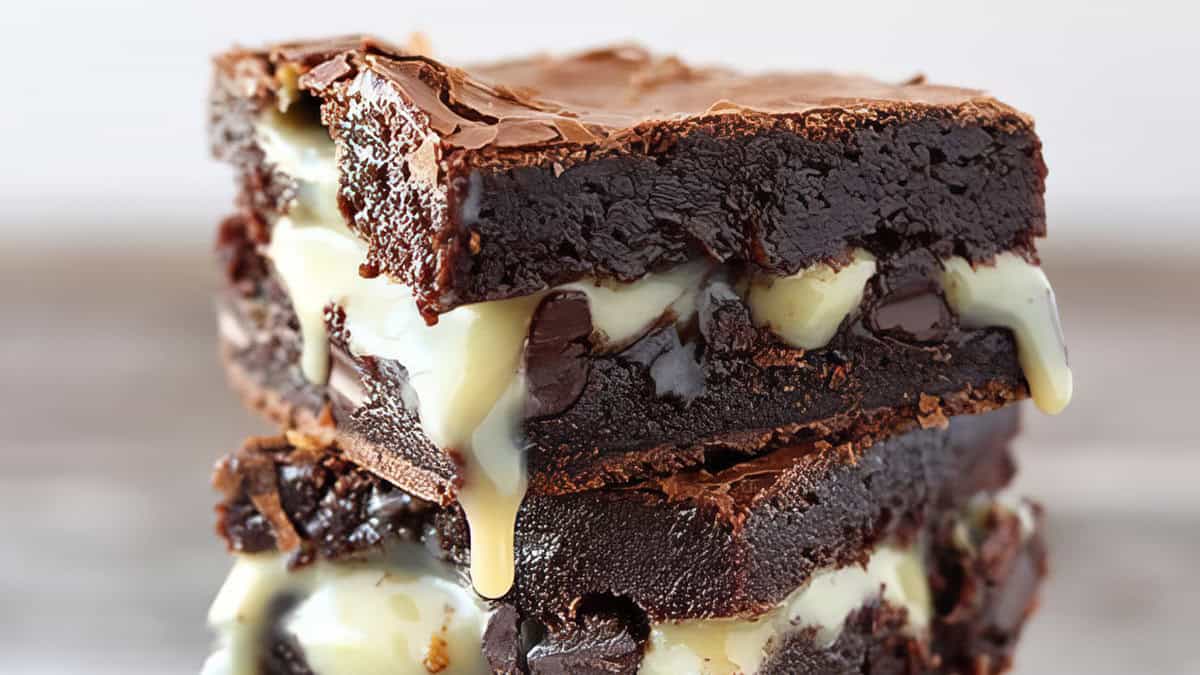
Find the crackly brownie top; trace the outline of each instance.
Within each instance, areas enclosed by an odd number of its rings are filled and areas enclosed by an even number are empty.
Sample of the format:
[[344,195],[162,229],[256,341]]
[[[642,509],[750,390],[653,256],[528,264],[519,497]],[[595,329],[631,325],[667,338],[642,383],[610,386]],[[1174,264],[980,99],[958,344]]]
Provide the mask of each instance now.
[[419,46],[399,47],[369,36],[350,37],[283,43],[258,52],[233,52],[225,58],[266,58],[274,67],[294,70],[301,88],[321,92],[354,71],[369,70],[389,81],[429,118],[429,125],[442,135],[444,144],[465,149],[527,147],[562,143],[603,147],[621,144],[645,122],[679,122],[732,114],[750,119],[801,114],[820,109],[859,111],[869,109],[900,114],[936,107],[951,108],[966,118],[996,118],[1014,127],[1029,126],[1029,119],[977,90],[929,84],[919,77],[903,84],[891,84],[861,76],[813,72],[745,74],[726,68],[690,66],[674,56],[656,56],[636,44],[605,47],[561,57],[543,55],[463,68],[450,66],[418,52]]

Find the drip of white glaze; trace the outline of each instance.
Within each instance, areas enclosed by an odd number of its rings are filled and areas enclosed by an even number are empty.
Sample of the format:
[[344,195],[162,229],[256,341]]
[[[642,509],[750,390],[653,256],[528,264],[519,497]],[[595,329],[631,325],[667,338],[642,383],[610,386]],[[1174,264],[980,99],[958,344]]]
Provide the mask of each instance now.
[[873,551],[865,568],[855,565],[815,573],[808,583],[795,591],[777,607],[766,614],[752,619],[717,619],[659,623],[652,626],[648,647],[639,671],[643,675],[751,675],[757,672],[772,639],[802,627],[816,628],[815,642],[821,647],[828,647],[837,639],[848,615],[876,597],[907,610],[907,630],[915,633],[926,629],[932,614],[932,601],[919,550],[882,546]]
[[1011,329],[1016,340],[1019,360],[1034,401],[1040,410],[1049,414],[1061,412],[1071,401],[1073,384],[1053,291],[1042,269],[1013,253],[1002,253],[990,264],[974,266],[962,257],[945,260],[942,282],[948,303],[965,325],[980,327],[998,326]]
[[[325,383],[329,376],[329,348],[324,309],[334,303],[343,309],[352,353],[396,360],[406,368],[423,430],[437,447],[456,451],[465,464],[458,496],[467,517],[472,541],[472,579],[479,594],[496,598],[506,593],[514,578],[513,546],[515,518],[527,487],[519,423],[527,390],[519,367],[531,316],[545,294],[467,305],[441,315],[437,324],[429,327],[417,310],[410,290],[383,277],[364,279],[357,272],[366,255],[366,245],[349,231],[336,208],[336,170],[332,161],[332,144],[323,130],[299,130],[284,116],[272,114],[265,117],[258,136],[269,161],[301,182],[297,203],[290,214],[276,221],[267,253],[287,290],[301,326],[302,370],[309,381]],[[709,265],[695,262],[627,284],[570,283],[550,291],[579,291],[588,298],[594,329],[605,342],[624,344],[649,328],[669,311],[683,320],[693,314],[696,291]],[[328,171],[309,166],[324,163]]]
[[828,344],[845,318],[860,305],[866,284],[875,273],[876,265],[873,256],[865,250],[855,249],[850,263],[838,269],[825,264],[817,264],[788,277],[755,279],[751,284],[746,297],[756,324],[768,327],[788,344],[803,349],[816,349]]
[[[304,373],[313,382],[324,382],[328,376],[329,350],[324,310],[331,302],[343,308],[352,353],[396,360],[408,370],[409,384],[415,392],[422,429],[438,447],[456,450],[465,461],[464,480],[458,496],[467,516],[472,538],[472,578],[478,591],[486,597],[500,597],[513,581],[513,529],[526,484],[519,425],[527,389],[520,374],[521,357],[532,314],[545,294],[462,306],[442,315],[434,326],[428,326],[417,310],[409,289],[381,277],[366,280],[356,273],[366,246],[348,231],[321,223],[304,225],[284,216],[275,225],[268,254],[288,291],[301,325]],[[628,342],[670,310],[678,317],[686,312],[708,266],[697,263],[615,287],[584,282],[564,285],[553,290],[582,292],[588,298],[595,330],[614,343]]]
[[[277,554],[241,555],[210,609],[209,622],[219,632],[219,646],[202,669],[202,675],[253,675],[266,642],[271,621],[280,621],[283,632],[294,638],[313,670],[324,675],[472,674],[488,671],[481,652],[481,641],[489,611],[457,581],[453,571],[431,559],[420,546],[405,545],[383,560],[368,562],[317,562],[296,572],[287,572],[285,556]],[[270,616],[271,602],[287,597],[294,598],[295,605],[282,617]]]

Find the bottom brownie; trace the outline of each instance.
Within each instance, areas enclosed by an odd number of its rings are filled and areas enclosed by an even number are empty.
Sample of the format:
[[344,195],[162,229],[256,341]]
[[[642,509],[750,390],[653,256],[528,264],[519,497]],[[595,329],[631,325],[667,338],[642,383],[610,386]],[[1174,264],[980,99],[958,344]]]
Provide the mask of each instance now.
[[[388,560],[324,562],[291,572],[284,557],[275,553],[242,556],[213,607],[210,619],[223,633],[223,645],[206,665],[203,674],[320,675],[387,673],[658,673],[712,675],[737,673],[836,674],[998,673],[1009,669],[1018,634],[1036,604],[1036,593],[1047,568],[1038,508],[1028,504],[1011,505],[981,495],[960,514],[935,525],[908,547],[920,564],[874,588],[831,623],[828,616],[812,619],[845,600],[844,595],[881,560],[900,560],[895,548],[877,547],[869,563],[822,571],[792,597],[788,616],[653,623],[632,621],[619,601],[591,604],[565,625],[549,625],[520,617],[512,606],[479,601],[449,566],[437,561],[419,546],[407,544],[390,551]],[[806,594],[815,594],[817,616],[795,611]]]
[[[527,616],[560,623],[576,616],[579,603],[621,598],[651,621],[758,615],[777,605],[816,572],[863,561],[863,554],[883,542],[908,543],[935,523],[962,510],[974,495],[1002,490],[1014,471],[1007,445],[1019,424],[1015,407],[985,415],[952,418],[947,428],[918,430],[861,448],[814,443],[780,448],[761,458],[615,487],[562,495],[528,495],[518,516],[516,535],[517,574],[513,589],[501,599]],[[347,461],[336,449],[291,431],[286,438],[255,439],[220,463],[215,480],[227,496],[219,508],[219,529],[234,552],[257,553],[278,550],[290,553],[293,566],[365,557],[389,542],[421,542],[436,556],[466,569],[471,556],[465,520],[456,505],[444,507],[420,500]]]

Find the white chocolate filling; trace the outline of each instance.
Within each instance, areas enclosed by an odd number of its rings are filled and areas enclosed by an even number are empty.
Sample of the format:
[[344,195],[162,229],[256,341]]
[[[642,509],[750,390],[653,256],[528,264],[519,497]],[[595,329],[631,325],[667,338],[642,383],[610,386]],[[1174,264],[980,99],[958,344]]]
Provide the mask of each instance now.
[[817,629],[816,644],[824,648],[833,644],[850,614],[871,600],[881,598],[890,604],[907,610],[907,629],[917,635],[927,628],[933,611],[928,582],[918,550],[882,546],[873,551],[866,566],[853,565],[814,574],[806,585],[796,590],[775,609],[754,619],[716,619],[654,624],[639,673],[645,675],[749,675],[757,672],[773,639],[800,628],[813,627]]
[[295,638],[312,670],[323,675],[424,675],[433,671],[446,675],[488,673],[480,648],[489,610],[456,579],[452,571],[431,558],[419,545],[404,545],[393,560],[369,563],[317,562],[297,572],[288,572],[284,554],[240,555],[210,609],[208,622],[219,634],[218,647],[205,663],[200,675],[255,675],[272,617],[268,610],[273,600],[292,594],[298,603],[282,617],[282,630]]
[[952,258],[944,261],[943,285],[948,303],[965,325],[980,327],[997,326],[1011,329],[1016,340],[1019,360],[1035,403],[1044,413],[1057,414],[1067,406],[1072,396],[1073,383],[1052,288],[1041,268],[1012,253],[1001,253],[992,264],[973,266],[963,258]]
[[866,283],[876,274],[875,258],[865,250],[856,249],[849,264],[837,270],[826,264],[817,264],[790,276],[772,279],[757,278],[752,282],[746,298],[756,325],[766,326],[790,345],[804,349],[818,349],[830,341],[845,318],[861,304]]

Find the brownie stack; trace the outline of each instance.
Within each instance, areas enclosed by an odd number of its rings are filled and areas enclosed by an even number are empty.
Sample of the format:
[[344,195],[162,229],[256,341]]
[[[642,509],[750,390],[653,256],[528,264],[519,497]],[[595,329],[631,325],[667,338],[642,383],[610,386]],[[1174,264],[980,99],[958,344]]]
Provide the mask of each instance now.
[[1068,404],[1072,384],[1052,292],[1038,264],[1034,240],[1044,235],[1044,164],[1030,118],[979,92],[912,81],[901,85],[819,73],[754,75],[691,66],[626,46],[458,69],[429,57],[422,48],[353,37],[234,51],[218,56],[210,109],[213,152],[236,168],[237,211],[220,225],[217,248],[226,282],[218,300],[221,352],[230,380],[247,403],[284,429],[278,437],[251,438],[217,465],[218,530],[237,560],[209,615],[219,642],[203,673],[353,675],[380,673],[991,673],[1005,671],[1046,569],[1038,506],[1003,494],[1015,471],[1008,446],[1018,427],[1016,402],[1027,397],[1051,414]]

